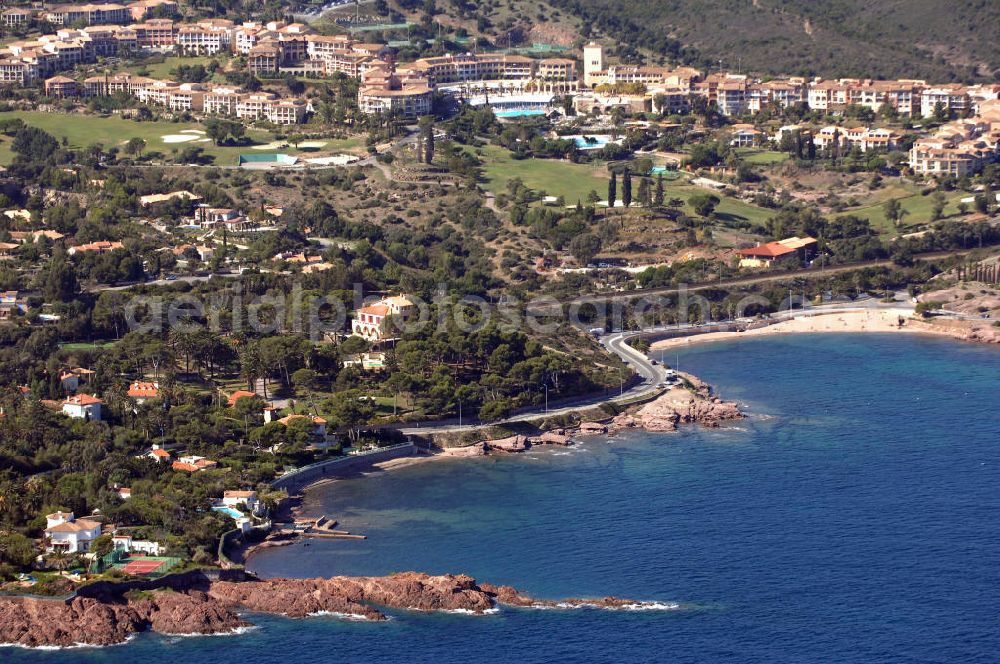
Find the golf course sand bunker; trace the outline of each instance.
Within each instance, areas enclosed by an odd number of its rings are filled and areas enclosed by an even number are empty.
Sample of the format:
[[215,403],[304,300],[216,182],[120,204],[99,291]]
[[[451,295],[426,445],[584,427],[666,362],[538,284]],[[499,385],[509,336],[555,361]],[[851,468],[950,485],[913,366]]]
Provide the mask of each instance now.
[[161,136],[161,140],[165,143],[180,143],[194,141],[199,139],[199,135],[195,134],[170,134]]

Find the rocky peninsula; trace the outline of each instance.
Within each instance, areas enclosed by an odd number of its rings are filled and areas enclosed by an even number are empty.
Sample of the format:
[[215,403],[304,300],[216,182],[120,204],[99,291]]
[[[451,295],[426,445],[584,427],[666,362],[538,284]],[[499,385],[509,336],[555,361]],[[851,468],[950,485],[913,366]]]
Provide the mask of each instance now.
[[0,644],[34,647],[106,646],[122,643],[137,633],[149,631],[167,635],[203,635],[233,633],[250,625],[239,612],[278,614],[296,618],[318,615],[339,615],[353,619],[387,620],[383,608],[482,614],[495,610],[498,605],[544,608],[595,607],[613,609],[664,608],[660,605],[609,597],[594,599],[537,600],[511,587],[478,582],[465,574],[432,576],[411,571],[382,577],[348,577],[191,582],[189,577],[166,578],[155,588],[144,590],[129,589],[128,585],[105,584],[96,592],[77,595],[67,600],[20,597],[0,597]]
[[645,404],[633,413],[626,412],[612,419],[609,430],[628,428],[639,428],[653,432],[663,432],[676,431],[680,424],[698,424],[712,428],[718,427],[723,421],[742,419],[744,416],[737,403],[725,401],[713,395],[711,387],[692,374],[677,372],[681,382],[669,388],[654,400]]
[[726,421],[742,419],[744,415],[736,403],[723,400],[713,395],[711,386],[690,373],[677,372],[678,380],[652,400],[644,404],[631,407],[619,414],[602,420],[581,421],[576,427],[558,428],[532,435],[518,434],[500,438],[489,438],[466,445],[446,448],[443,454],[453,457],[482,456],[495,453],[519,453],[539,445],[571,445],[580,436],[613,434],[623,429],[637,428],[652,432],[675,432],[681,424],[694,424],[714,428]]

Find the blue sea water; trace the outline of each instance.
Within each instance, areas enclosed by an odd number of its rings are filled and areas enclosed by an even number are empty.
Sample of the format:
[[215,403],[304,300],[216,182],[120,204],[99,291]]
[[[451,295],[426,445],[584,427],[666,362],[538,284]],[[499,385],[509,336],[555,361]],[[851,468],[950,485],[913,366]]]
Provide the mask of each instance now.
[[693,348],[679,354],[680,364],[747,406],[752,417],[730,428],[590,439],[576,448],[539,450],[523,456],[432,462],[336,483],[309,493],[306,504],[311,513],[334,516],[349,530],[370,535],[366,541],[321,541],[262,552],[250,566],[265,576],[380,574],[404,570],[464,572],[496,583],[509,583],[542,598],[616,595],[679,607],[645,612],[505,609],[492,616],[432,615],[394,611],[388,624],[253,616],[257,629],[241,636],[181,638],[142,635],[127,645],[101,650],[46,652],[0,649],[3,662],[176,662],[215,664],[255,662],[821,662],[996,662],[1000,656],[1000,455],[998,451],[1000,349],[922,337],[821,335],[765,338]]

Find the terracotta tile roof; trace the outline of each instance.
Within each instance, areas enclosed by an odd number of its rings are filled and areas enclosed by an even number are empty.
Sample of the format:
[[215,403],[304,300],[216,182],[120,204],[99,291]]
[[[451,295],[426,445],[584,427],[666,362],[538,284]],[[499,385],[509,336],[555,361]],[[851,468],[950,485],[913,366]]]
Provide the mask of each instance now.
[[[307,415],[297,414],[292,414],[278,420],[277,421],[287,426],[288,423],[294,420],[301,419],[307,419]],[[312,416],[311,419],[314,424],[326,424],[327,420],[321,417],[316,416]]]
[[93,396],[84,394],[76,395],[67,398],[63,403],[68,404],[84,406],[88,405],[103,404],[102,400]]
[[238,390],[229,395],[228,400],[228,405],[231,407],[235,406],[237,401],[241,398],[248,397],[253,397],[258,396],[253,392],[242,390]]
[[737,255],[748,257],[771,258],[775,258],[787,255],[796,252],[794,248],[787,247],[779,242],[771,242],[760,246],[746,249],[737,250]]
[[370,306],[364,307],[357,309],[357,313],[384,316],[388,315],[390,311],[389,307],[385,305],[372,305]]
[[131,384],[127,395],[134,398],[155,398],[159,396],[159,391],[158,384],[153,382],[144,382],[136,381]]
[[67,521],[46,529],[45,532],[50,533],[60,533],[81,532],[87,530],[92,530],[101,526],[100,522],[87,519],[79,519],[71,522]]

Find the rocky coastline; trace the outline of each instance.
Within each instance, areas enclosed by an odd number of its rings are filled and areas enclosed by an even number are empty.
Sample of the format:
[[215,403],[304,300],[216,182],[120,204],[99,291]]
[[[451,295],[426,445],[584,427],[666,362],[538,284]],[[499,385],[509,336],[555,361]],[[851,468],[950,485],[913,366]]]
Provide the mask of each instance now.
[[590,607],[613,609],[657,608],[661,605],[611,597],[592,599],[537,600],[511,587],[480,583],[465,574],[432,576],[412,571],[381,577],[347,577],[226,581],[206,581],[193,587],[187,582],[171,583],[168,577],[159,588],[139,591],[109,584],[97,597],[79,595],[67,600],[20,597],[0,597],[0,644],[33,648],[50,647],[107,646],[123,643],[136,634],[147,631],[167,635],[205,635],[235,633],[252,625],[239,614],[243,612],[277,614],[298,619],[316,615],[338,615],[353,619],[386,620],[384,608],[481,614],[494,611],[499,605],[542,608],[567,608]]
[[516,434],[508,437],[480,440],[469,445],[446,448],[443,453],[451,457],[468,457],[483,456],[495,453],[519,453],[540,445],[572,445],[579,437],[594,435],[612,435],[624,429],[640,429],[652,432],[677,432],[679,425],[696,424],[711,428],[719,427],[723,422],[745,418],[737,403],[723,400],[713,395],[711,387],[692,374],[677,372],[679,380],[651,401],[630,408],[624,412],[604,420],[584,421],[575,427],[554,429],[534,435]]

